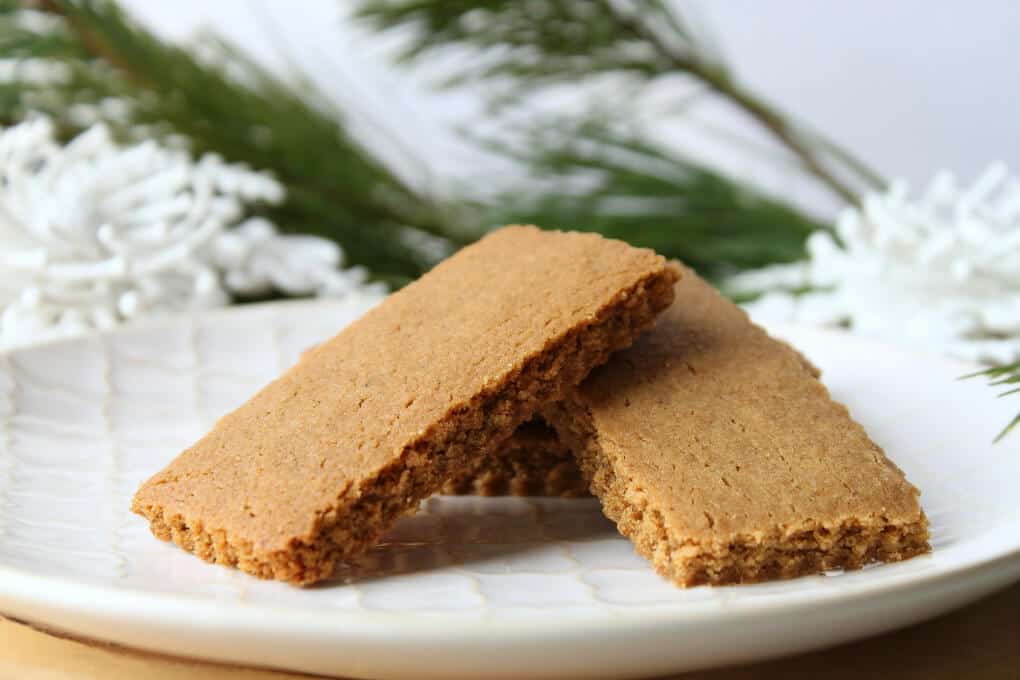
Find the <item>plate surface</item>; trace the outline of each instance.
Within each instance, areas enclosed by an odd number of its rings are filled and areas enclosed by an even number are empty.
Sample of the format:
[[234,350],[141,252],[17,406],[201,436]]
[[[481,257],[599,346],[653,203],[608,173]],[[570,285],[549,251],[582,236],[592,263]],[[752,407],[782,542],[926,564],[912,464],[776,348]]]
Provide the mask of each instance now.
[[128,512],[136,486],[208,429],[212,423],[295,360],[301,350],[330,335],[364,310],[356,304],[305,302],[234,308],[196,317],[128,327],[108,334],[0,354],[0,612],[74,633],[173,654],[358,677],[638,676],[672,672],[797,652],[887,630],[949,610],[1020,578],[1020,433],[994,447],[990,442],[1015,407],[978,381],[956,382],[971,367],[840,334],[795,328],[775,328],[823,369],[826,383],[920,488],[932,524],[934,553],[910,562],[771,584],[679,590],[657,577],[589,500],[432,498],[343,580],[303,590],[257,579],[207,563],[150,536],[144,521]]

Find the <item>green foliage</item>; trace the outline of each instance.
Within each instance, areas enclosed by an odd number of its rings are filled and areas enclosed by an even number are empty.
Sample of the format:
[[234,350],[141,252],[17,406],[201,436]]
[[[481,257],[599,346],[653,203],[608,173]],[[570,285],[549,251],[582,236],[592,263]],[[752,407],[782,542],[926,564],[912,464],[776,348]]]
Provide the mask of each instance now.
[[[362,0],[356,15],[378,30],[400,29],[408,39],[399,60],[414,61],[458,49],[461,57],[442,87],[484,84],[491,93],[492,111],[506,119],[525,119],[523,126],[502,125],[485,145],[520,162],[534,180],[501,195],[492,217],[567,228],[589,229],[655,248],[666,255],[683,259],[708,276],[803,258],[806,235],[829,226],[784,202],[669,149],[667,145],[634,128],[634,107],[627,104],[654,86],[660,94],[684,78],[734,106],[757,122],[796,159],[804,172],[845,201],[856,201],[856,192],[841,178],[846,175],[865,186],[879,186],[882,181],[844,150],[799,128],[779,111],[739,85],[714,48],[672,5],[661,0],[551,0],[540,2],[469,0]],[[552,119],[529,112],[528,106],[548,93],[561,97],[565,90],[593,102],[581,112]],[[672,98],[679,105],[684,94]]]
[[413,34],[401,59],[413,60],[450,47],[465,48],[475,52],[445,84],[455,85],[482,80],[495,81],[505,90],[498,98],[503,104],[540,88],[556,85],[575,88],[609,76],[643,84],[668,83],[680,77],[695,82],[752,118],[799,161],[805,171],[843,200],[856,201],[856,191],[843,178],[844,174],[871,188],[882,186],[882,180],[861,162],[831,142],[809,132],[738,82],[709,40],[698,33],[673,5],[665,0],[545,0],[538,2],[471,0],[361,0],[358,15],[377,29],[409,28]]
[[500,196],[490,221],[497,223],[508,220],[537,223],[566,229],[589,230],[657,250],[667,257],[680,259],[709,276],[721,276],[735,269],[751,268],[802,258],[804,241],[811,232],[828,227],[783,203],[764,196],[709,169],[641,139],[614,130],[597,121],[588,119],[581,122],[549,121],[530,132],[519,149],[496,145],[496,149],[533,167],[537,182],[567,178],[588,180],[561,184],[555,191],[518,191]]
[[[988,379],[989,385],[994,387],[1005,388],[998,396],[1002,397],[1020,394],[1020,361],[1012,364],[990,368],[986,370],[964,376],[964,379],[982,376]],[[1020,425],[1020,414],[1017,414],[996,437],[995,441],[998,442],[1011,432],[1016,426]]]
[[630,17],[607,0],[554,0],[547,2],[516,2],[512,0],[371,0],[361,5],[359,15],[381,29],[410,25],[416,29],[414,39],[402,53],[401,60],[412,61],[435,49],[454,44],[471,47],[487,52],[486,58],[465,62],[458,75],[448,83],[505,76],[532,84],[587,78],[607,73],[626,73],[646,79],[673,73],[676,67],[672,60],[637,30],[638,25],[658,25],[673,36],[675,50],[693,56],[698,46],[676,15],[660,2],[635,2]]

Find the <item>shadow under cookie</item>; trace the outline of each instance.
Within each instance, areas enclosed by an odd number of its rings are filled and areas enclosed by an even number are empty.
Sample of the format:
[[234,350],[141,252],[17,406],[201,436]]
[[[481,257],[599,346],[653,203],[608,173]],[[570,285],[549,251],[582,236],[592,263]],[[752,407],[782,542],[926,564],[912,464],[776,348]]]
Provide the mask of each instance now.
[[454,567],[477,573],[501,572],[509,569],[510,562],[519,564],[561,543],[574,543],[619,537],[616,527],[602,514],[600,505],[594,499],[536,498],[495,498],[438,496],[426,500],[417,514],[401,519],[379,544],[356,559],[339,565],[331,579],[313,587],[326,588]]

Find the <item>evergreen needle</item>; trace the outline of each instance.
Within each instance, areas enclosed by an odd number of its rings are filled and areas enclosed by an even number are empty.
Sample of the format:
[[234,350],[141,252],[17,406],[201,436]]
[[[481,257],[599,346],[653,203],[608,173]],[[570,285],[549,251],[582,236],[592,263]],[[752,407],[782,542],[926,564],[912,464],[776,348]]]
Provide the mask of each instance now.
[[[970,379],[981,376],[987,378],[989,386],[1010,385],[1020,383],[1020,361],[1006,365],[993,367],[964,375],[959,379]],[[994,441],[999,442],[1020,424],[1020,414],[1017,414],[997,436]],[[1001,392],[998,396],[1005,397],[1020,393],[1020,387]]]

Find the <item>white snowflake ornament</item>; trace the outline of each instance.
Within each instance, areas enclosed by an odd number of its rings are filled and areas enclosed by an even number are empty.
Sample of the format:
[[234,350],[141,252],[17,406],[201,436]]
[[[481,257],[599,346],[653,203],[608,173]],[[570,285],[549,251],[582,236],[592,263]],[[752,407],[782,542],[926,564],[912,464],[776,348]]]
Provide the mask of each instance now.
[[335,244],[318,238],[282,236],[265,220],[241,222],[247,203],[281,201],[285,190],[273,178],[208,154],[194,161],[185,151],[164,148],[150,141],[123,147],[114,143],[105,127],[96,125],[63,146],[55,141],[52,122],[40,117],[0,131],[0,346],[10,346],[104,328],[138,317],[219,306],[229,302],[233,293],[252,294],[275,288],[292,295],[356,293],[380,298],[380,288],[363,286],[364,272],[337,269],[343,256]]
[[[748,307],[752,316],[763,321],[774,320],[848,326],[856,332],[912,344],[967,360],[1000,364],[1020,360],[1020,178],[1010,175],[1003,164],[992,165],[971,187],[960,187],[950,173],[939,174],[921,197],[911,200],[904,182],[895,182],[887,192],[865,197],[862,208],[844,211],[837,223],[835,236],[818,232],[808,240],[809,261],[739,274],[728,282],[730,292],[769,291]],[[798,295],[788,291],[806,286],[809,292]]]

